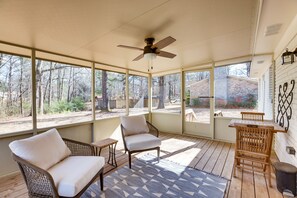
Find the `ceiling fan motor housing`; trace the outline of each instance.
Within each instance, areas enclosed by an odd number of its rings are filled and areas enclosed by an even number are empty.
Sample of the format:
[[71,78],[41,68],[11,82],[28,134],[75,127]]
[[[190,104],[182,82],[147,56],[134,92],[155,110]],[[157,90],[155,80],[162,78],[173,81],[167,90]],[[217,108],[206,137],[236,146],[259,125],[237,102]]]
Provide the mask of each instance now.
[[152,53],[156,53],[157,48],[152,48],[153,44],[153,43],[155,40],[154,38],[150,37],[148,38],[146,38],[145,41],[147,44],[148,45],[144,47],[144,50],[143,54]]
[[143,54],[150,53],[156,53],[156,49],[158,48],[151,48],[151,46],[146,46],[145,45]]
[[148,37],[150,38],[146,38],[145,41],[146,42],[148,46],[152,46],[154,41],[156,40],[152,37]]

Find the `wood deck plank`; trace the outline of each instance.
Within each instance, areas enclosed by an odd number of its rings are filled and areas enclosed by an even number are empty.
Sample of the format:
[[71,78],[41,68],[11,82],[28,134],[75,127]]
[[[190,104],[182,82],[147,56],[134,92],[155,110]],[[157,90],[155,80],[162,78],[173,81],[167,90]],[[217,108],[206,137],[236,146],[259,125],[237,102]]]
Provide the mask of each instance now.
[[189,166],[194,168],[204,155],[205,153],[208,149],[212,143],[212,141],[206,141],[204,145],[200,147],[200,151],[196,156],[191,162],[189,165]]
[[255,190],[255,197],[258,198],[269,198],[268,190],[267,187],[264,175],[262,174],[264,173],[259,173],[255,172],[254,174]]
[[226,160],[225,165],[222,172],[221,176],[227,179],[231,179],[233,167],[234,157],[234,143],[229,150],[229,152]]
[[[255,197],[255,192],[254,177],[254,173],[252,171],[244,170],[243,169],[242,178],[242,187],[241,185],[242,196],[240,197],[245,198],[250,198]],[[247,164],[249,164],[249,162],[244,162]]]
[[231,143],[225,143],[221,153],[220,154],[216,163],[212,171],[213,174],[217,175],[221,175],[224,167],[227,160],[227,158],[229,151],[231,147]]
[[220,154],[221,154],[223,147],[225,143],[223,142],[219,142],[216,148],[212,154],[208,161],[203,169],[205,171],[211,173],[214,168],[215,165],[218,159]]
[[243,195],[241,194],[242,178],[242,171],[238,170],[237,173],[236,177],[232,177],[232,178],[229,191],[227,197],[230,198],[239,198]]

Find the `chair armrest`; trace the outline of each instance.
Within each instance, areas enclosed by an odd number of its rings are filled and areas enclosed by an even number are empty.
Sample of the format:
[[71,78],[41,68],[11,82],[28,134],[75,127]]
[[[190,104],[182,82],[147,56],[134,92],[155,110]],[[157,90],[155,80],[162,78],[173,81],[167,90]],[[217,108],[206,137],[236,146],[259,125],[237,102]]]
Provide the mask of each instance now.
[[64,138],[63,139],[63,140],[70,150],[72,156],[94,156],[95,154],[93,146],[89,144],[77,141]]
[[157,137],[159,137],[159,130],[157,128],[147,121],[146,122],[147,124],[149,129],[149,133],[150,133],[156,136]]
[[19,166],[27,186],[28,190],[29,197],[49,197],[58,198],[59,196],[53,179],[51,175],[45,170],[40,168],[21,158],[13,154],[13,159],[17,162]]

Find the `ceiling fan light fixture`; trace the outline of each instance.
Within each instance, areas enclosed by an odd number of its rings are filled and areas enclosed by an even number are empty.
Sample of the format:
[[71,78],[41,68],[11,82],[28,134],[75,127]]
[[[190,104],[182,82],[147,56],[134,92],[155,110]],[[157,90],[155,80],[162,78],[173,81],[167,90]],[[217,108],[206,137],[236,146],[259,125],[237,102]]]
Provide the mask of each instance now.
[[151,60],[156,59],[156,56],[158,56],[154,53],[146,53],[145,52],[144,57],[146,60]]
[[142,48],[130,46],[122,45],[118,45],[118,47],[126,48],[128,49],[139,50],[143,52],[143,53],[136,57],[133,61],[137,61],[143,58],[144,58],[149,61],[152,62],[153,59],[156,59],[157,55],[158,56],[166,58],[174,58],[176,55],[169,52],[159,50],[166,47],[176,41],[177,40],[170,36],[167,37],[161,40],[154,44],[154,40],[156,40],[152,37],[146,38],[145,41],[147,45],[142,49]]

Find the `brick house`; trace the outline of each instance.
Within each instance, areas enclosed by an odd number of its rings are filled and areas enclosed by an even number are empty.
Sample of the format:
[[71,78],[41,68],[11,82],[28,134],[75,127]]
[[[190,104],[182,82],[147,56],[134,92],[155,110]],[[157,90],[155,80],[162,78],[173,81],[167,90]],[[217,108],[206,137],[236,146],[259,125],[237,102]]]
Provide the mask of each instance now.
[[[233,106],[238,107],[238,105],[246,104],[248,106],[246,107],[253,106],[253,101],[257,101],[258,95],[258,84],[257,80],[252,80],[248,78],[239,77],[230,75],[222,78],[215,78],[215,84],[216,106],[227,106],[231,109]],[[207,107],[208,103],[209,105],[208,99],[198,99],[198,97],[205,96],[209,96],[209,79],[204,79],[197,82],[191,84],[187,87],[187,91],[190,97],[190,106],[198,106],[196,105]]]

